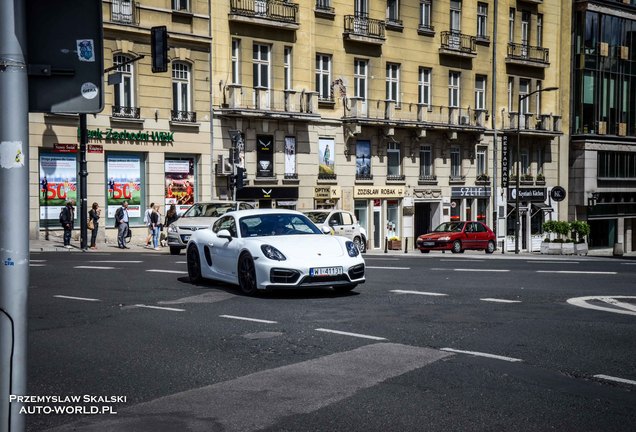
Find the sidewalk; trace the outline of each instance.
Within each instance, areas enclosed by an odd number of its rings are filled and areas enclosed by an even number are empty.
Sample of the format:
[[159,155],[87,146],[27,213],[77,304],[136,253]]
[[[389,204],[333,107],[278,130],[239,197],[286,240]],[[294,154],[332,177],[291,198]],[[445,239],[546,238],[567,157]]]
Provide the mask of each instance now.
[[116,243],[96,243],[97,249],[88,249],[84,251],[81,249],[79,240],[71,239],[71,249],[64,248],[62,235],[55,235],[58,233],[50,233],[48,239],[29,240],[29,252],[85,252],[89,253],[102,252],[119,252],[123,253],[130,252],[145,252],[158,254],[161,253],[169,253],[169,247],[160,247],[160,251],[145,247],[145,238],[139,238],[133,237],[130,242],[126,244],[129,249],[120,249]]

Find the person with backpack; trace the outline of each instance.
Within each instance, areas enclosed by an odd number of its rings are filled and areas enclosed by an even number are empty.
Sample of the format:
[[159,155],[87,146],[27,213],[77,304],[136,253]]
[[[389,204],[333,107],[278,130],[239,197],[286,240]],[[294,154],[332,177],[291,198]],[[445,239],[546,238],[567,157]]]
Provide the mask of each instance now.
[[124,201],[121,207],[116,210],[115,217],[115,225],[118,229],[118,247],[121,249],[130,249],[126,245],[126,239],[129,229],[129,220],[127,208],[128,206],[128,202]]
[[59,216],[59,220],[61,224],[64,231],[63,239],[65,248],[70,249],[71,247],[70,243],[74,221],[74,210],[75,200],[69,200],[61,211]]

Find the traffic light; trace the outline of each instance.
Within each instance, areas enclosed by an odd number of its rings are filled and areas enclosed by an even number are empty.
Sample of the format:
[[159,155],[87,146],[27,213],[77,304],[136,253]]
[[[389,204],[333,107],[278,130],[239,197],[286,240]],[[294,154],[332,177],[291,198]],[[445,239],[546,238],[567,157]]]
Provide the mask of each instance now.
[[244,187],[245,173],[245,169],[240,167],[237,167],[237,173],[236,175],[235,186],[238,191]]
[[151,43],[152,65],[152,73],[167,72],[168,70],[168,38],[166,26],[151,27]]

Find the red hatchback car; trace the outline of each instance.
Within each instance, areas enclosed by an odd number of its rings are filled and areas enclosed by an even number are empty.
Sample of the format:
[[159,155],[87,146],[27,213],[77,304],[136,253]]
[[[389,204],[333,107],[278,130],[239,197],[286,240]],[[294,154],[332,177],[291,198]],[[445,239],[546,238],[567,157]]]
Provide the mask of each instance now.
[[423,253],[427,253],[432,250],[450,250],[454,253],[460,253],[468,249],[485,250],[489,255],[495,251],[496,237],[492,230],[486,225],[480,222],[472,221],[459,221],[457,222],[449,222],[443,223],[437,227],[430,233],[419,236],[416,242],[416,246]]

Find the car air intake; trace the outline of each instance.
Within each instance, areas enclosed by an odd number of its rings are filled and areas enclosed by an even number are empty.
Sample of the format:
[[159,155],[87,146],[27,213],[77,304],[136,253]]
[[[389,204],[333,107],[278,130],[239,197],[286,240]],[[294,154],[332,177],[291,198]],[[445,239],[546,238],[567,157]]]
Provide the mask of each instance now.
[[364,264],[360,264],[350,268],[348,272],[349,277],[353,280],[356,279],[364,278],[365,268]]
[[296,282],[300,276],[300,274],[298,271],[289,269],[277,269],[275,268],[270,270],[270,281],[273,283],[286,283],[290,284]]

